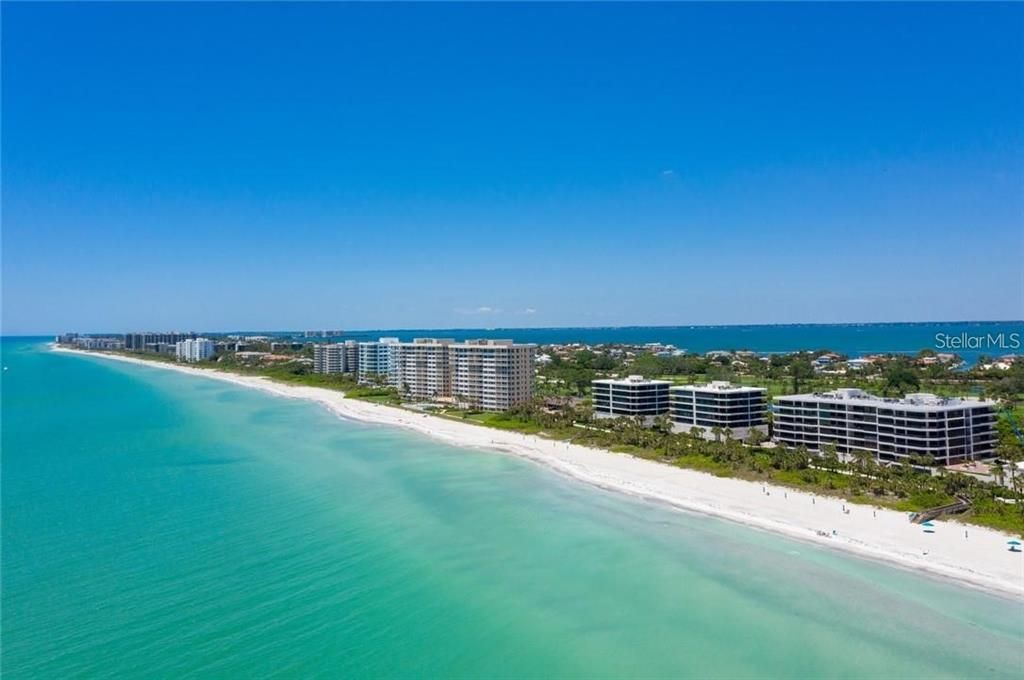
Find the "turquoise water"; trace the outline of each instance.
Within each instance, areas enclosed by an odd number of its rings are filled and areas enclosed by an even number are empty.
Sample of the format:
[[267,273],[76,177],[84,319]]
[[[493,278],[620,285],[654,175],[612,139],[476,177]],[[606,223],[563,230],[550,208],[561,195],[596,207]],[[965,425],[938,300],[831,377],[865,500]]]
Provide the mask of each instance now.
[[401,431],[343,421],[314,405],[150,368],[49,353],[26,341],[3,341],[2,482],[3,670],[5,678],[322,676],[343,677],[1014,677],[1024,668],[1024,612],[1022,605],[712,519],[677,512],[592,489],[512,457],[453,448]]

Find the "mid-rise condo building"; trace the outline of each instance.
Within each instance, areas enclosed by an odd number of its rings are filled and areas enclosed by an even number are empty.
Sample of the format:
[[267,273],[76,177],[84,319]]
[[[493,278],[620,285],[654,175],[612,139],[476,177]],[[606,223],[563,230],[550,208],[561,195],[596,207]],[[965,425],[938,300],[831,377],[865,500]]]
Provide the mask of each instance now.
[[449,359],[449,346],[454,343],[453,339],[417,338],[410,342],[397,343],[396,366],[396,383],[402,393],[413,398],[424,399],[435,399],[449,397],[451,393],[451,377]]
[[631,375],[623,379],[600,379],[592,381],[592,394],[594,414],[600,418],[625,417],[641,417],[649,419],[669,412],[669,393],[670,381],[647,379],[639,375]]
[[828,444],[835,445],[838,455],[848,459],[858,452],[867,451],[883,462],[920,461],[929,457],[937,464],[944,465],[994,457],[997,436],[995,429],[996,416],[993,402],[967,398],[944,398],[925,393],[911,394],[901,399],[880,398],[858,389],[849,388],[820,393],[776,397],[774,407],[774,438],[776,442],[791,446],[804,446],[812,452],[821,453]]
[[193,362],[205,360],[214,356],[215,350],[215,343],[211,340],[203,338],[179,340],[175,345],[175,355],[178,361]]
[[383,337],[375,342],[359,342],[358,347],[358,379],[360,383],[366,384],[382,380],[388,384],[396,385],[398,381],[397,368],[397,354],[399,339],[392,337]]
[[724,381],[713,381],[704,385],[694,385],[674,386],[669,389],[670,413],[674,430],[678,432],[689,432],[698,427],[705,438],[712,439],[726,431],[734,438],[746,439],[754,428],[766,436],[768,432],[766,417],[767,407],[767,391],[763,388],[740,386]]
[[532,395],[536,344],[517,344],[510,340],[498,340],[489,339],[468,341],[449,345],[449,364],[451,372],[451,397],[462,407],[493,411],[502,411],[529,401]]

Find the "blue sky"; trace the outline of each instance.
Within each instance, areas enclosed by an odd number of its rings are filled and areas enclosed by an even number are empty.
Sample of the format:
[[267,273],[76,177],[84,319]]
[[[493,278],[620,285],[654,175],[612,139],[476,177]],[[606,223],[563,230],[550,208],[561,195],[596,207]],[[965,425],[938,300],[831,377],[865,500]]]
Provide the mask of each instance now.
[[2,21],[3,333],[146,328],[249,329],[639,325],[982,319],[1024,317],[1024,8],[1020,5],[335,5],[113,3],[96,5],[4,4]]

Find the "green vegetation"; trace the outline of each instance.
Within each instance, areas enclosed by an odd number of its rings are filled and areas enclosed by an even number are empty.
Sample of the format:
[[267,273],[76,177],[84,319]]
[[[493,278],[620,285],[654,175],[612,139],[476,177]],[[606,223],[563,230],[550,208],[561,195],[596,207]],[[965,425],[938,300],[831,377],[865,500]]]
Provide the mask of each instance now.
[[[741,442],[723,430],[715,433],[716,440],[706,440],[696,433],[673,433],[666,417],[655,419],[654,426],[645,426],[641,420],[627,418],[593,421],[587,412],[568,408],[558,412],[544,409],[541,402],[514,410],[503,422],[525,424],[519,431],[556,433],[579,444],[596,447],[724,476],[774,483],[824,495],[840,496],[854,503],[863,503],[909,512],[919,511],[954,502],[959,496],[972,502],[972,509],[958,519],[1024,535],[1024,505],[1021,478],[1012,473],[1012,466],[1003,467],[1012,487],[981,482],[973,476],[941,470],[935,476],[919,468],[931,462],[923,459],[892,467],[878,464],[868,452],[863,452],[850,462],[842,462],[834,449],[817,458],[803,448],[761,447],[758,441]],[[1006,460],[1024,460],[1024,449],[1013,435],[1002,438],[1000,452]]]
[[[934,365],[922,368],[901,357],[852,375],[839,376],[815,373],[811,360],[824,352],[772,356],[766,361],[747,356],[738,361],[727,356],[711,358],[689,355],[662,357],[651,354],[613,356],[582,349],[565,358],[554,354],[552,362],[539,371],[538,396],[533,403],[502,414],[440,407],[433,414],[498,429],[539,435],[658,461],[719,476],[764,481],[825,495],[841,496],[847,500],[911,513],[953,502],[957,497],[969,499],[973,508],[958,519],[1024,535],[1024,495],[1013,462],[1024,459],[1024,446],[1014,431],[1011,420],[1024,431],[1024,362],[995,376],[979,371],[936,371]],[[816,458],[803,448],[762,447],[759,436],[745,443],[732,438],[728,431],[718,431],[711,442],[694,433],[673,433],[667,417],[658,418],[652,428],[630,418],[594,421],[586,398],[593,378],[612,374],[639,374],[651,377],[665,377],[680,382],[701,382],[720,379],[768,387],[770,395],[853,386],[890,395],[921,389],[942,395],[981,394],[1002,398],[1008,407],[999,420],[1000,458],[1008,463],[996,466],[996,475],[1010,485],[984,483],[972,476],[940,470],[935,476],[918,468],[931,464],[926,460],[892,467],[879,465],[866,451],[851,462],[841,462],[834,450]],[[401,406],[404,399],[394,387],[358,385],[350,376],[314,374],[298,352],[294,360],[269,363],[241,362],[231,354],[193,366],[262,377],[284,383],[341,390],[349,397]],[[129,354],[136,357],[173,363],[169,356]]]

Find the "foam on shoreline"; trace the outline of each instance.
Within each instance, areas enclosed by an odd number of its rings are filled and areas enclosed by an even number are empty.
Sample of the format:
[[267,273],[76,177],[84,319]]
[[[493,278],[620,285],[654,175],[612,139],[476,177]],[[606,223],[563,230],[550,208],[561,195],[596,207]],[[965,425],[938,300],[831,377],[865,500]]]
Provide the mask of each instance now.
[[494,450],[530,459],[563,474],[598,487],[655,501],[683,510],[705,514],[951,580],[1000,595],[1024,599],[1024,554],[1007,550],[1010,534],[948,520],[936,524],[934,533],[925,533],[921,526],[911,524],[904,513],[861,505],[847,504],[837,499],[775,486],[715,476],[626,455],[404,410],[396,407],[346,398],[341,392],[315,387],[285,385],[263,378],[121,356],[54,347],[55,351],[135,364],[219,380],[281,396],[318,402],[341,417],[412,430],[456,446]]

